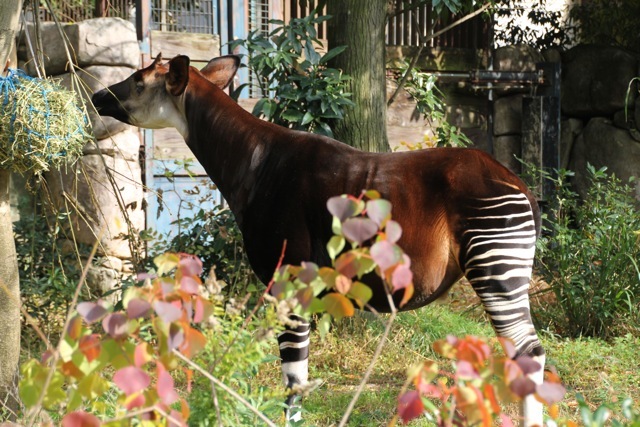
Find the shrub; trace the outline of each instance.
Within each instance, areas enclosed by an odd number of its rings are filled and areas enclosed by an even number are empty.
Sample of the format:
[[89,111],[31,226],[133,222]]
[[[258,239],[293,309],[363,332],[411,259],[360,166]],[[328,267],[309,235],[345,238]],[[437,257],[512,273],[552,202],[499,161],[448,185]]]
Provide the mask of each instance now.
[[545,222],[545,234],[539,241],[537,270],[550,285],[562,310],[563,317],[557,320],[560,330],[573,338],[582,335],[606,338],[614,336],[630,327],[637,329],[640,303],[640,219],[630,187],[614,176],[606,175],[606,168],[597,170],[592,166],[588,166],[589,189],[583,201],[571,188],[567,179],[573,174],[562,170],[554,181],[557,190],[550,203]]
[[[238,407],[242,405],[266,420],[250,402],[259,403],[263,407],[281,406],[282,397],[273,392],[273,401],[267,402],[270,396],[262,390],[248,390],[249,401],[239,396],[228,384],[242,386],[243,373],[249,376],[263,361],[264,340],[279,328],[276,315],[265,309],[262,315],[241,321],[236,306],[219,294],[220,287],[213,280],[201,283],[202,264],[197,257],[167,253],[155,258],[156,274],[144,274],[145,286],[129,288],[124,297],[124,311],[115,311],[104,301],[80,303],[65,324],[63,337],[55,348],[49,348],[40,360],[30,359],[21,366],[20,395],[30,417],[44,410],[54,418],[62,418],[62,425],[99,425],[103,422],[112,422],[116,425],[133,420],[170,420],[176,425],[185,425],[191,409],[175,382],[176,378],[184,378],[186,394],[191,390],[195,370],[207,379],[195,381],[207,391],[194,393],[193,401],[202,404],[198,399],[214,386],[232,395],[233,399],[226,397],[204,404],[216,414],[242,414]],[[200,361],[210,362],[206,369],[190,360],[205,348],[214,352]],[[214,326],[212,332],[202,332],[206,325]],[[198,405],[194,405],[196,415],[203,414]],[[237,373],[234,367],[245,368],[244,372]],[[223,375],[223,380],[218,379],[215,374]]]
[[[232,49],[241,46],[248,51],[248,68],[255,78],[252,89],[257,90],[263,98],[258,101],[253,110],[254,115],[263,117],[269,121],[294,129],[332,136],[331,123],[342,118],[344,106],[353,105],[346,90],[346,82],[349,78],[339,70],[331,68],[326,65],[329,60],[342,52],[346,47],[335,47],[322,56],[316,49],[323,46],[317,38],[316,26],[331,18],[327,16],[317,16],[317,11],[313,10],[307,17],[291,19],[286,26],[283,21],[275,20],[269,21],[276,26],[270,33],[266,34],[259,30],[252,31],[246,39],[237,39],[230,44]],[[241,85],[239,90],[243,89],[248,85]]]

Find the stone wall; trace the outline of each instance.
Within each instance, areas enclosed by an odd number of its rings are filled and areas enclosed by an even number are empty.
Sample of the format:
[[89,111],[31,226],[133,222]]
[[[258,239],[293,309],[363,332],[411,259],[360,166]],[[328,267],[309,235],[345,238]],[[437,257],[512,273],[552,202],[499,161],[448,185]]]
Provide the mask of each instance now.
[[[599,167],[606,166],[609,171],[626,182],[631,176],[640,178],[640,101],[637,83],[632,84],[626,104],[625,100],[631,79],[640,76],[640,56],[615,47],[580,45],[566,51],[552,50],[540,52],[526,46],[510,46],[497,49],[493,52],[493,69],[500,71],[535,71],[537,62],[560,62],[562,71],[561,84],[561,121],[560,166],[577,172],[573,183],[579,193],[584,194],[586,189],[586,163]],[[462,129],[478,148],[490,151],[488,131],[489,109],[493,112],[492,150],[495,157],[516,173],[520,173],[521,163],[515,157],[522,158],[522,99],[532,93],[532,88],[525,86],[509,86],[494,90],[494,100],[489,104],[487,91],[473,86],[462,80],[441,80],[438,85],[445,91],[449,121]],[[415,105],[405,92],[389,110],[389,140],[393,147],[403,142],[414,143],[420,141],[423,135],[431,132],[429,124],[413,112]],[[465,64],[458,59],[457,70],[487,68],[480,55],[468,56]],[[443,69],[437,64],[421,59],[420,64],[430,69]],[[635,184],[636,197],[640,202],[640,179]],[[442,59],[443,64],[453,62]]]
[[[99,291],[109,290],[125,275],[133,271],[132,260],[135,254],[126,235],[144,228],[143,194],[142,179],[139,155],[141,143],[137,130],[114,119],[102,118],[93,112],[89,99],[95,91],[124,79],[139,67],[141,57],[134,26],[129,22],[116,18],[98,18],[64,26],[63,31],[69,41],[73,62],[78,68],[76,72],[79,79],[74,79],[69,71],[69,62],[58,28],[49,22],[42,25],[43,55],[46,74],[60,79],[61,84],[80,93],[87,106],[96,140],[84,147],[83,156],[76,164],[60,172],[52,171],[45,176],[51,191],[53,202],[58,211],[64,212],[70,207],[73,233],[78,243],[92,245],[99,240],[97,266],[91,268],[87,280],[90,286]],[[20,66],[32,75],[36,75],[34,62],[26,43],[27,38],[23,34],[18,50]],[[32,42],[35,36],[30,26]]]

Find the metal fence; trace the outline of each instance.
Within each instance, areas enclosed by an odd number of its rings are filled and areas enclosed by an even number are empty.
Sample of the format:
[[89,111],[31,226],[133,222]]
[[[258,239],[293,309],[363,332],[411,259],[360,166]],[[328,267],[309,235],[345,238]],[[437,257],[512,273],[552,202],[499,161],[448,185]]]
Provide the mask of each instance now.
[[[226,18],[217,16],[220,3],[230,0],[151,0],[151,28],[156,30],[214,34],[218,30],[216,22]],[[449,15],[437,17],[430,4],[424,4],[416,8],[404,9],[406,2],[402,0],[394,0],[393,12],[388,22],[386,32],[386,43],[390,45],[419,46],[420,42],[418,33],[428,36],[445,27],[460,17]],[[74,22],[95,17],[120,17],[127,20],[135,21],[135,0],[62,0],[55,3],[54,12],[62,22]],[[304,2],[297,0],[247,0],[247,21],[233,24],[238,25],[245,25],[248,30],[265,27],[265,23],[274,16],[273,11],[275,7],[282,12],[282,18],[286,22],[293,18],[306,17],[316,6],[319,0],[308,0]],[[489,48],[488,36],[490,23],[480,15],[429,41],[429,47],[446,47],[480,49]],[[326,39],[326,22],[317,28],[319,39]],[[52,20],[51,13],[42,7],[39,14],[43,20]]]

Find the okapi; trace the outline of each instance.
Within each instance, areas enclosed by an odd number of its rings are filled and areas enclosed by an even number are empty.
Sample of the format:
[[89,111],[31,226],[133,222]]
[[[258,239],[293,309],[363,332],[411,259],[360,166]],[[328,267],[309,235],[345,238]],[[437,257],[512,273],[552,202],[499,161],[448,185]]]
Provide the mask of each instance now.
[[[464,275],[480,298],[498,336],[513,339],[518,355],[529,355],[539,362],[541,368],[530,377],[537,383],[542,382],[545,355],[531,319],[528,293],[536,242],[540,229],[540,212],[535,199],[521,180],[486,153],[475,149],[439,148],[407,152],[381,153],[363,152],[328,137],[288,129],[259,119],[243,109],[222,90],[231,83],[239,64],[238,56],[224,56],[212,60],[200,71],[190,65],[188,56],[176,56],[166,64],[159,55],[151,65],[132,74],[128,79],[95,93],[91,99],[99,113],[142,128],[176,128],[226,200],[242,233],[247,255],[254,271],[264,284],[271,280],[286,240],[285,264],[312,261],[323,267],[331,262],[325,245],[331,237],[331,217],[326,208],[327,199],[344,193],[358,195],[365,189],[375,189],[394,207],[394,217],[404,231],[398,243],[412,260],[415,293],[403,309],[419,308],[437,299]],[[309,324],[303,321],[298,328],[285,331],[279,338],[283,377],[288,387],[308,380]],[[543,425],[542,405],[531,395],[523,403],[524,426]],[[374,294],[369,304],[381,313],[390,309],[381,281],[368,280]]]

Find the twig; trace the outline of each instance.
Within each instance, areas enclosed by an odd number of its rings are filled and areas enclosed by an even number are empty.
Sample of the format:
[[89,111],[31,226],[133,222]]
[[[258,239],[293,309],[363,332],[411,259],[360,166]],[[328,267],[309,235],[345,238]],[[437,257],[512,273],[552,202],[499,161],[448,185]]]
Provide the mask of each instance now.
[[[409,67],[398,84],[398,86],[387,102],[387,106],[391,105],[407,80],[411,70],[416,64],[423,49],[427,42],[435,38],[457,26],[470,19],[480,14],[490,7],[492,3],[488,3],[479,9],[463,17],[442,29],[426,37],[425,37],[418,28],[417,33],[421,43],[418,51],[412,59]],[[418,27],[415,16],[413,16],[415,26]]]
[[376,348],[371,361],[363,377],[338,426],[339,427],[344,427],[346,424],[354,408],[356,403],[363,391],[374,368],[376,362],[379,357],[386,342],[394,321],[397,315],[397,311],[391,295],[385,283],[384,288],[386,292],[388,301],[391,311],[391,313],[382,336]]
[[173,353],[216,385],[236,399],[256,415],[270,427],[277,427],[274,423],[252,405],[245,399],[232,389],[191,360],[178,351],[174,349]]
[[[38,409],[34,413],[32,418],[27,422],[32,426],[41,409],[48,388],[56,371],[55,366],[60,356],[60,346],[64,339],[64,335],[68,328],[72,316],[72,312],[76,307],[82,285],[84,284],[89,268],[97,250],[99,239],[94,244],[84,267],[80,278],[75,290],[64,325],[62,329],[62,334],[56,350],[53,355],[51,364],[52,368],[49,373],[42,388],[42,392],[38,398],[37,404],[34,406]],[[102,233],[101,231],[99,237],[101,237]]]

